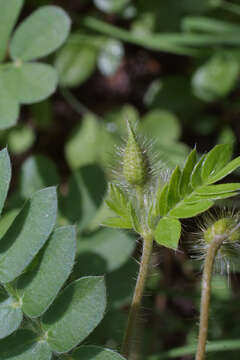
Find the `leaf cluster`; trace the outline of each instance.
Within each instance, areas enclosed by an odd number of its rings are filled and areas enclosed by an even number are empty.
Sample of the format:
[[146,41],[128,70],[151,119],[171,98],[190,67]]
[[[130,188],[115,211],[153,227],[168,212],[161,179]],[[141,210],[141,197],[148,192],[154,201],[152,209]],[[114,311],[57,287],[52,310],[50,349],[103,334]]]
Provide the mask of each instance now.
[[57,72],[52,66],[36,61],[41,58],[45,57],[54,51],[63,44],[69,34],[71,21],[68,15],[60,8],[56,6],[43,6],[38,9],[17,26],[10,40],[9,39],[25,0],[13,0],[9,1],[1,0],[0,5],[1,10],[0,15],[0,62],[3,62],[8,55],[11,61],[0,64],[0,112],[1,116],[0,125],[0,129],[4,129],[12,126],[16,123],[19,113],[20,104],[29,104],[41,101],[49,96],[55,91],[58,80]]
[[158,185],[150,194],[146,195],[147,201],[147,209],[145,209],[145,218],[147,218],[143,226],[143,217],[137,216],[144,211],[139,211],[134,208],[128,195],[116,185],[110,185],[108,205],[117,216],[107,219],[104,224],[107,226],[134,229],[141,234],[147,225],[154,232],[155,240],[160,244],[175,249],[177,248],[179,239],[181,234],[181,226],[180,219],[193,217],[207,210],[214,205],[215,200],[225,199],[236,195],[240,189],[240,183],[235,183],[215,184],[240,166],[240,156],[231,161],[232,151],[232,146],[228,144],[221,144],[215,146],[212,150],[198,158],[196,149],[193,149],[187,158],[182,170],[178,165],[171,175],[168,181],[164,183],[159,180]]
[[[55,187],[49,187],[34,192],[19,210],[13,214],[10,222],[4,231],[1,225],[0,258],[0,276],[1,290],[0,313],[0,359],[10,359],[47,360],[52,358],[53,353],[66,354],[84,340],[95,328],[103,318],[106,306],[106,290],[103,276],[90,276],[78,278],[69,281],[69,277],[72,271],[77,251],[76,244],[76,231],[74,226],[56,226],[57,208],[57,196]],[[72,359],[92,358],[101,360],[106,359],[112,360],[123,359],[120,355],[109,350],[90,346],[81,346],[70,354]],[[7,150],[0,151],[0,170],[1,174],[0,195],[0,211],[2,211],[7,194],[11,178],[11,165]]]

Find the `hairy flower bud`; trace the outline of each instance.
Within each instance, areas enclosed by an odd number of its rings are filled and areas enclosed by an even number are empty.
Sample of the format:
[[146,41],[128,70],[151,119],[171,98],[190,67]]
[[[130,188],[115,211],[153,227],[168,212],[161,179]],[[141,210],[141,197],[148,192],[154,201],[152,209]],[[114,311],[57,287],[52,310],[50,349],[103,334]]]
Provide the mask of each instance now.
[[129,184],[134,185],[142,186],[146,183],[148,175],[148,168],[147,159],[137,140],[136,136],[128,121],[127,125],[128,127],[128,138],[126,146],[124,151],[123,164],[123,174],[125,179]]
[[216,236],[217,235],[226,237],[227,242],[228,241],[233,242],[240,240],[240,228],[237,227],[237,224],[234,218],[226,217],[221,219],[220,219],[215,222],[205,230],[204,235],[204,240],[208,243],[210,243]]

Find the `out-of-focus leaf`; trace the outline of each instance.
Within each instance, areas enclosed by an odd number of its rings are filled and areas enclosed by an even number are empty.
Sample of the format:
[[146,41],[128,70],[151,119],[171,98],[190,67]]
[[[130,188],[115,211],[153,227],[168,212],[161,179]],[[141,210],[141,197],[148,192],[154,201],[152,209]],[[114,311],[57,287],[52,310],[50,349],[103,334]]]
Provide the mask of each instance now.
[[192,82],[193,90],[196,96],[203,100],[211,102],[223,97],[227,95],[232,90],[236,83],[239,72],[239,61],[230,54],[225,53],[225,54],[214,55],[210,60],[199,68],[198,68],[193,77]]
[[160,145],[172,143],[179,138],[181,130],[178,118],[172,113],[169,111],[156,109],[149,112],[143,117],[141,123],[140,128],[144,134],[148,134],[150,137],[155,139]]
[[22,165],[20,175],[20,179],[19,190],[21,194],[24,198],[28,198],[36,191],[48,186],[57,186],[60,182],[58,171],[55,164],[52,160],[40,154],[34,156],[29,157]]
[[22,7],[24,1],[22,0],[12,0],[10,1],[0,0],[0,10],[1,8],[0,17],[0,60],[1,62],[4,58],[10,34],[16,22],[18,16]]
[[26,61],[32,60],[46,56],[63,44],[69,34],[71,22],[69,17],[64,10],[56,6],[42,6],[33,13],[19,25],[14,34],[10,46],[10,54],[13,59],[20,59]]
[[71,223],[77,224],[78,228],[82,230],[87,227],[88,223],[92,220],[101,204],[106,191],[106,180],[103,172],[100,167],[94,165],[90,165],[81,168],[73,173],[69,181],[68,194],[62,198],[62,205],[61,209],[62,213],[69,221]]
[[32,128],[29,127],[25,125],[20,125],[16,127],[15,127],[9,131],[8,136],[8,144],[10,152],[14,153],[15,154],[20,154],[26,151],[33,145],[35,138],[35,134]]
[[114,351],[96,346],[82,346],[73,352],[71,356],[73,360],[89,360],[90,358],[93,360],[124,360],[124,358],[119,354]]
[[40,63],[22,63],[17,66],[9,64],[1,75],[6,89],[13,98],[17,99],[20,103],[27,104],[37,102],[43,100],[52,94],[56,90],[57,82],[57,73],[55,69],[51,66],[46,64]]
[[59,51],[55,60],[55,66],[58,71],[59,75],[60,84],[63,86],[70,87],[78,86],[88,79],[94,71],[96,67],[97,53],[96,48],[90,44],[83,43],[80,36],[77,34],[75,34],[70,36],[68,41],[60,51]]
[[0,214],[2,210],[4,205],[4,204],[8,191],[11,178],[11,165],[10,160],[7,149],[6,148],[0,151],[0,171],[1,175],[0,188]]
[[44,330],[48,332],[48,336],[47,341],[52,350],[60,353],[69,351],[88,336],[103,318],[106,305],[106,292],[103,277],[85,277],[73,282],[63,290],[42,318],[42,326]]
[[122,61],[122,59],[124,55],[124,49],[122,44],[119,40],[109,39],[103,46],[98,56],[97,62],[99,70],[101,71],[103,75],[108,76],[110,76],[114,74],[118,69]]
[[154,234],[156,242],[159,244],[169,248],[174,249],[176,250],[178,247],[178,243],[180,238],[181,232],[181,224],[179,220],[177,219],[172,218],[168,217],[162,217],[158,223]]
[[3,82],[1,80],[1,71],[0,73],[0,128],[1,130],[6,129],[16,124],[19,114],[19,106],[18,102],[6,89]]
[[22,311],[30,317],[35,317],[39,316],[46,311],[57,295],[57,294],[69,275],[73,266],[76,247],[75,230],[73,226],[58,227],[51,236],[50,239],[42,253],[40,263],[34,271],[25,273],[18,279],[17,286],[17,291],[22,300]]
[[[88,236],[79,236],[77,244],[77,253],[78,259],[75,268],[79,276],[86,275],[102,274],[116,270],[126,262],[132,254],[135,246],[135,242],[133,238],[128,234],[124,232],[118,230],[105,228],[98,231]],[[102,268],[96,269],[94,262],[94,255],[101,258],[104,265]]]
[[99,124],[95,116],[91,114],[87,114],[82,120],[81,124],[74,130],[73,134],[68,141],[65,147],[65,154],[68,162],[71,167],[75,169],[81,166],[87,165],[95,162],[99,153],[99,149],[97,145],[97,140],[99,128]]
[[52,121],[53,117],[53,112],[52,105],[51,101],[47,100],[46,100],[39,103],[36,103],[31,106],[31,109],[33,121],[37,128],[44,129],[48,128],[50,125]]
[[44,244],[52,230],[56,220],[57,205],[56,190],[53,186],[36,192],[28,202],[24,206],[13,222],[11,226],[0,241],[0,281],[4,283],[12,281],[23,272]]
[[0,302],[0,339],[4,338],[8,336],[16,330],[20,325],[23,317],[22,312],[22,311],[19,304],[11,297],[10,297],[5,300],[6,301]]
[[94,3],[97,8],[102,11],[106,13],[117,13],[119,12],[128,4],[129,0],[94,0]]
[[52,357],[52,352],[48,344],[44,341],[39,340],[38,335],[28,330],[20,330],[8,337],[0,341],[0,358],[4,360],[10,359],[13,360],[50,360]]

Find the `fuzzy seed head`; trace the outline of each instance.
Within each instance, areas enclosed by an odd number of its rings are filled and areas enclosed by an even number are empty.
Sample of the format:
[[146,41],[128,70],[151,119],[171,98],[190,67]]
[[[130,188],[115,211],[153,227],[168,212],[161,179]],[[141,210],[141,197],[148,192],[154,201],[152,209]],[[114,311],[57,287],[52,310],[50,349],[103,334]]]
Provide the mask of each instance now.
[[147,182],[148,172],[148,167],[146,155],[145,155],[138,142],[135,134],[129,123],[127,123],[128,129],[128,138],[126,146],[124,151],[123,164],[123,174],[125,179],[130,185],[139,186],[143,186]]
[[226,217],[218,220],[206,229],[204,233],[204,240],[208,243],[210,243],[216,236],[217,235],[221,236],[225,236],[229,242],[235,242],[240,240],[240,229],[238,229],[234,230],[237,224],[234,218],[230,218]]

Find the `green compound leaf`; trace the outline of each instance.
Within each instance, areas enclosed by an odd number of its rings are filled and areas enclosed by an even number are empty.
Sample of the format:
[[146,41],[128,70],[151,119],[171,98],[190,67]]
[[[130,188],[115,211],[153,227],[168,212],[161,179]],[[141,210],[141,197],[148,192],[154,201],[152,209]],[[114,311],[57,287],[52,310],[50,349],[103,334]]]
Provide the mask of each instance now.
[[0,242],[0,281],[4,283],[9,282],[13,280],[22,273],[45,243],[52,230],[56,220],[57,204],[56,188],[50,187],[36,192],[29,201],[25,204],[23,208],[17,216],[8,230]]
[[0,305],[0,339],[4,338],[8,336],[16,330],[20,325],[23,317],[21,308],[20,307],[12,297],[8,297],[8,298],[1,302]]
[[49,96],[56,90],[57,84],[57,73],[55,69],[51,66],[46,64],[40,63],[22,63],[17,66],[15,65],[9,65],[2,74],[3,81],[6,88],[8,92],[13,98],[17,99],[20,103],[27,104],[38,102],[45,99]]
[[[201,201],[195,202],[184,202],[184,201],[180,203],[175,208],[170,211],[169,210],[169,215],[178,218],[187,218],[195,216],[207,210],[214,204],[213,201],[206,199],[207,200],[202,199],[198,199]],[[194,201],[194,199],[191,200]]]
[[70,350],[85,339],[93,330],[103,318],[106,305],[106,291],[103,277],[86,277],[75,281],[65,288],[42,318],[42,327],[47,333],[47,341],[53,351],[60,353],[66,352]]
[[24,313],[30,317],[37,317],[44,313],[53,301],[62,286],[67,279],[73,266],[76,248],[76,239],[75,228],[72,226],[67,226],[65,227],[60,227],[54,231],[49,240],[41,255],[40,263],[37,267],[37,269],[32,272],[28,272],[20,277],[17,283],[17,291],[22,301],[22,309]]
[[230,160],[232,155],[232,145],[228,144],[219,144],[221,145],[216,145],[206,156],[204,161],[202,165],[201,175],[204,183],[208,183],[208,179],[214,177],[214,175],[218,173],[218,171],[222,169]]
[[45,156],[39,154],[37,155],[28,157],[21,167],[19,190],[21,194],[24,198],[28,198],[36,191],[48,186],[52,186],[56,185],[60,183],[60,179],[57,168],[54,162],[50,159]]
[[8,1],[4,0],[0,0],[0,10],[1,8],[0,15],[0,62],[4,59],[6,52],[9,37],[18,17],[18,16],[23,5],[24,0],[14,0]]
[[211,184],[220,180],[225,177],[229,174],[233,172],[235,170],[240,166],[240,156],[230,162],[221,169],[213,176],[208,180],[208,184]]
[[122,360],[126,359],[124,358],[120,355],[114,351],[96,346],[81,346],[75,351],[71,354],[71,358],[74,360],[90,360],[88,359],[95,360]]
[[4,149],[0,151],[0,172],[1,176],[0,187],[0,214],[1,214],[8,191],[11,178],[11,165],[9,155],[7,149]]
[[179,189],[181,196],[184,196],[192,191],[192,188],[190,184],[189,185],[192,172],[197,161],[197,153],[196,149],[193,149],[186,160],[182,173],[181,179],[180,182],[180,189]]
[[11,359],[12,360],[50,360],[52,357],[52,352],[48,344],[44,341],[40,340],[36,334],[31,331],[27,330],[20,330],[12,335],[0,341],[0,359],[3,360]]
[[128,201],[125,195],[120,188],[116,185],[111,183],[112,184],[109,184],[108,196],[106,202],[110,209],[113,211],[118,215],[124,218],[129,218],[129,210]]
[[37,10],[25,20],[20,25],[16,30],[13,36],[10,46],[10,55],[12,59],[19,59],[26,61],[37,59],[46,56],[61,46],[69,34],[71,22],[69,16],[60,8],[56,6],[43,6]]
[[172,249],[177,249],[179,240],[181,235],[181,224],[179,220],[177,219],[172,218],[168,217],[163,217],[165,218],[161,218],[157,225],[154,235],[156,240],[158,244],[165,246]]

